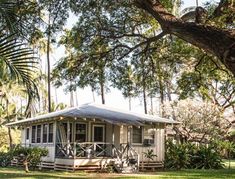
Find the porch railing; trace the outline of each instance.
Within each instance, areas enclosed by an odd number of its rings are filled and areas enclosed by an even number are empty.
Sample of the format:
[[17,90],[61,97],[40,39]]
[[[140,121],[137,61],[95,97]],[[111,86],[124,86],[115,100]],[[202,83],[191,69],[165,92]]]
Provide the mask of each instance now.
[[113,151],[114,145],[109,143],[97,142],[85,142],[81,143],[56,143],[56,154],[55,152],[56,157],[61,158],[80,158],[78,157],[85,158],[83,157],[87,158],[106,157],[113,157],[114,155]]

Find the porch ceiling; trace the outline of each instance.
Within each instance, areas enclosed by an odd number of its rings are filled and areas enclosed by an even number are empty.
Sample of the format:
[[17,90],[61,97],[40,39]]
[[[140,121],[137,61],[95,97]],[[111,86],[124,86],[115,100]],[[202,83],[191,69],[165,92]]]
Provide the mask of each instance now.
[[176,121],[151,115],[140,114],[114,108],[109,107],[105,105],[89,104],[85,104],[80,106],[62,110],[42,115],[35,117],[22,120],[7,124],[7,126],[11,126],[24,125],[28,123],[44,121],[45,120],[52,120],[60,117],[85,118],[94,118],[103,120],[109,123],[116,124],[122,124],[140,126],[147,122],[152,123],[178,123]]

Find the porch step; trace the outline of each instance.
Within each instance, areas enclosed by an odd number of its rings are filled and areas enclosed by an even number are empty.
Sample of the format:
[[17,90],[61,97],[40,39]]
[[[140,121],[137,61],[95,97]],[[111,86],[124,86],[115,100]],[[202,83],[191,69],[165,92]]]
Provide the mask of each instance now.
[[101,166],[99,165],[83,165],[81,166],[75,166],[75,170],[79,170],[90,171],[96,171],[101,169]]
[[42,163],[38,166],[41,168],[54,169],[55,167],[55,166],[54,162],[40,162]]
[[136,172],[136,169],[134,167],[130,166],[126,167],[123,167],[122,170],[121,174],[122,173],[132,173]]
[[63,170],[70,171],[74,171],[74,169],[73,165],[67,165],[59,164],[55,164],[54,166],[54,170],[58,170],[62,171],[60,170],[65,171]]
[[125,162],[122,166],[120,163],[117,163],[113,165],[114,169],[119,173],[135,173],[137,170],[136,166],[132,165],[133,166],[128,166]]
[[163,162],[153,161],[148,161],[150,162],[146,161],[142,161],[141,163],[140,161],[140,165],[139,167],[141,171],[151,170],[155,171],[155,170],[163,168],[164,166]]

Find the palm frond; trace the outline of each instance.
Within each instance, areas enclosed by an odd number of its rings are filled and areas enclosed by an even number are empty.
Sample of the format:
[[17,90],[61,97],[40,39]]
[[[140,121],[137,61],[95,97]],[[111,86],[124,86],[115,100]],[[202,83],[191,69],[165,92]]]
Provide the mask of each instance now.
[[0,22],[1,32],[6,33],[16,34],[16,33],[25,39],[26,39],[31,31],[35,28],[34,24],[37,20],[37,14],[40,10],[40,8],[37,1],[26,0],[22,1],[8,0],[0,0]]
[[33,98],[38,97],[38,90],[36,85],[33,79],[33,76],[35,72],[35,69],[37,69],[37,59],[34,55],[34,54],[33,50],[27,47],[21,42],[17,40],[14,36],[15,35],[2,35],[0,38],[0,61],[3,61],[7,65],[8,71],[10,78],[15,79],[20,83],[24,85],[27,90],[28,94],[28,107],[30,102],[31,102]]

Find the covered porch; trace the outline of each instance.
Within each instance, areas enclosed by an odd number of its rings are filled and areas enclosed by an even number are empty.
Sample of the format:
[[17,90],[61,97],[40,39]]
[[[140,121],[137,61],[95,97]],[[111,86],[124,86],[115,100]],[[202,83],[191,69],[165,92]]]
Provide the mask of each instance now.
[[154,162],[163,162],[165,149],[164,147],[165,133],[165,125],[168,124],[177,123],[175,121],[167,119],[149,115],[138,114],[131,112],[108,107],[104,105],[86,104],[81,106],[67,109],[15,122],[7,125],[10,126],[22,126],[22,145],[31,147],[35,146],[47,148],[49,151],[49,155],[43,158],[43,163],[51,164],[55,170],[59,166],[66,165],[74,169],[87,165],[97,165],[102,166],[109,165],[116,166],[116,168],[122,168],[132,166],[136,169],[139,167],[141,162],[145,162],[149,160],[144,154],[150,150],[152,150],[154,154],[158,156],[154,158]]

